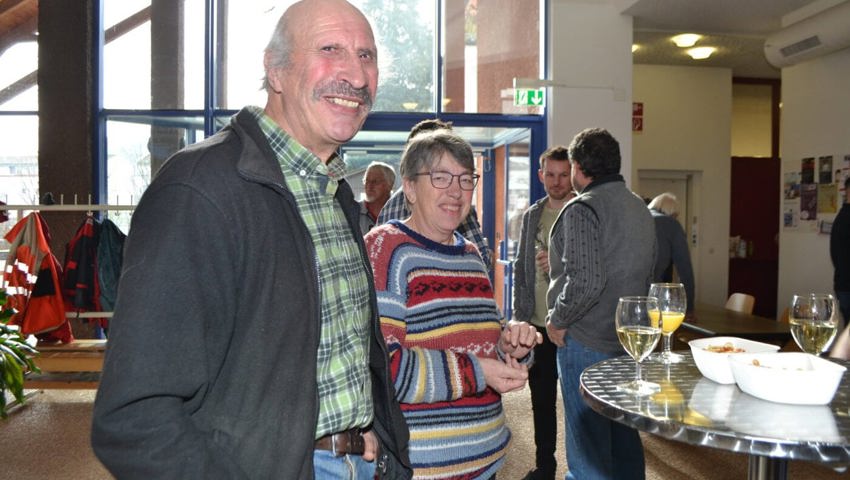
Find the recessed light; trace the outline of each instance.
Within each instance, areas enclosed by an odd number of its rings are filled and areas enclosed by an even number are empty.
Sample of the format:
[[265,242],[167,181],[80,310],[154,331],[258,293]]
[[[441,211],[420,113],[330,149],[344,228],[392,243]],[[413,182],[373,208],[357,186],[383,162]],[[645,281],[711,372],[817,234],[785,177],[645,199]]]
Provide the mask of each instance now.
[[689,49],[685,52],[694,59],[699,60],[706,59],[712,55],[712,53],[716,51],[716,47],[710,47],[707,46],[703,47],[697,47]]
[[633,44],[631,47],[631,52],[633,53],[639,49],[641,47],[637,44]]
[[672,41],[679,47],[685,48],[686,47],[692,47],[701,37],[701,35],[690,33],[686,33],[672,37]]

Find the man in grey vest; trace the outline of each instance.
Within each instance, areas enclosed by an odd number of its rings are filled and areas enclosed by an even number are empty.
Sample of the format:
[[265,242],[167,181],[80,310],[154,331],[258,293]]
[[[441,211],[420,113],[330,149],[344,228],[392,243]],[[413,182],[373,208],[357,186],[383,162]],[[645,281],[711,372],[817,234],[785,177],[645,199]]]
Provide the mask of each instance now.
[[566,441],[568,464],[568,479],[644,479],[645,475],[643,448],[637,431],[596,414],[582,401],[579,390],[579,376],[585,368],[602,360],[624,354],[613,325],[619,297],[647,294],[654,264],[655,236],[654,222],[643,200],[628,189],[620,172],[621,160],[618,142],[607,130],[592,127],[577,134],[569,146],[572,185],[579,195],[565,206],[552,228],[549,255],[551,281],[547,296],[550,308],[547,329],[549,338],[558,348],[557,356],[567,427]]

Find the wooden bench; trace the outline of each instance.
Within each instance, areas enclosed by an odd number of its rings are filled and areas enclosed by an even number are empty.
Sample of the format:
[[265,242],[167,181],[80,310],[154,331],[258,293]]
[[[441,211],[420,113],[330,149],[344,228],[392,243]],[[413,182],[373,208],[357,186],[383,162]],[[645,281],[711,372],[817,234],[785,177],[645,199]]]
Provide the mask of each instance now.
[[41,353],[33,358],[34,362],[40,369],[42,373],[30,373],[25,376],[24,387],[28,389],[94,389],[98,387],[106,345],[106,340],[96,339],[78,339],[66,344],[37,345],[36,349]]

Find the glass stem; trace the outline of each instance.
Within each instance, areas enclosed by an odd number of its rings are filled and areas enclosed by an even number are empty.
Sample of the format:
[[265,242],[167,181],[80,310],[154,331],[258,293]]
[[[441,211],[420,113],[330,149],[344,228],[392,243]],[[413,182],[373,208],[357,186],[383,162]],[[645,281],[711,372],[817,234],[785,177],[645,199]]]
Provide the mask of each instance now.
[[640,382],[642,377],[641,374],[641,363],[640,361],[636,361],[636,377],[635,381],[638,385]]
[[670,354],[671,350],[671,340],[672,332],[668,333],[662,333],[663,350],[663,354]]

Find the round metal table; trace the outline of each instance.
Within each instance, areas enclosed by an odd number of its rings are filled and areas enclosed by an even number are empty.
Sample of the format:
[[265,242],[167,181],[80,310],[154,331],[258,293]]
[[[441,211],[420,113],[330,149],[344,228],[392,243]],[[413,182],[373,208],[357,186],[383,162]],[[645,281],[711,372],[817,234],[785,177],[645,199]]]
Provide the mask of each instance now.
[[[735,385],[719,384],[701,376],[689,352],[680,352],[687,358],[679,364],[666,365],[645,360],[642,364],[643,379],[660,384],[661,392],[641,397],[619,391],[616,386],[634,379],[635,364],[631,357],[623,356],[604,361],[585,369],[580,378],[580,390],[585,402],[598,413],[635,429],[690,444],[710,447],[749,454],[749,479],[787,479],[788,460],[804,460],[824,463],[838,470],[845,470],[850,462],[850,369],[844,376],[837,392],[830,404],[817,406],[788,405],[762,400],[744,393]],[[849,367],[850,362],[833,360]]]

